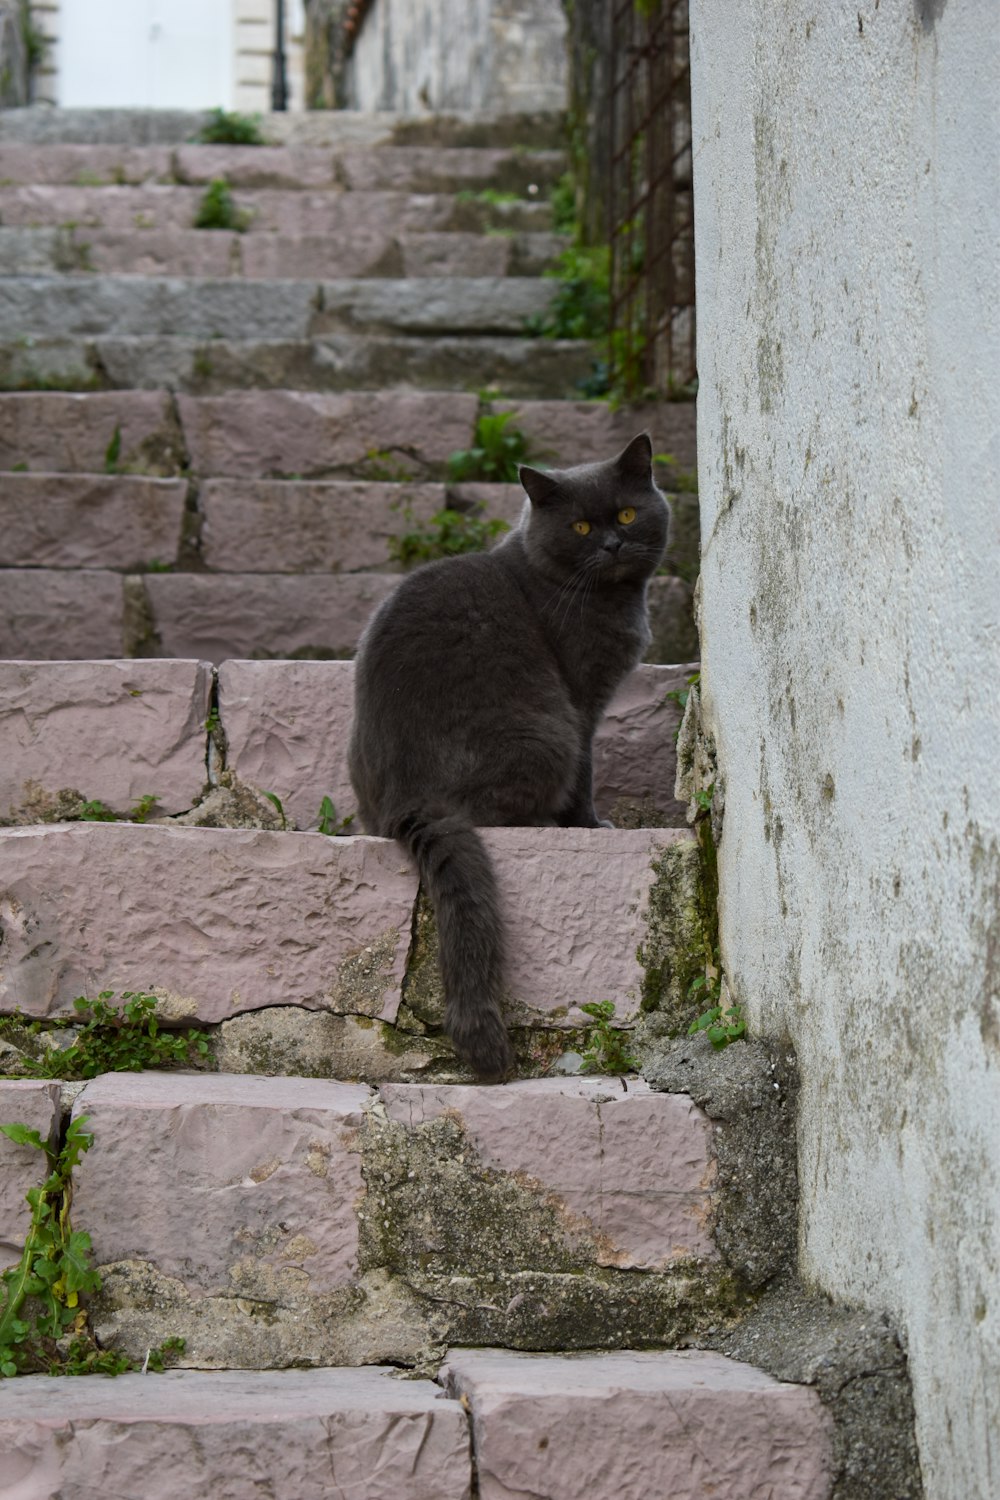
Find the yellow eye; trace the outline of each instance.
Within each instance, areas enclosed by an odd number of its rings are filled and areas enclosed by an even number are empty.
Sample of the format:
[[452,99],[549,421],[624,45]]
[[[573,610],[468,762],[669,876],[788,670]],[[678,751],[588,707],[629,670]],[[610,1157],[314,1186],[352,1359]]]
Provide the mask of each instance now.
[[589,534],[591,527],[590,523],[586,521],[578,521],[572,524],[574,531],[581,536],[585,536]]
[[636,519],[636,510],[631,507],[627,507],[618,512],[617,518],[618,522],[623,525],[629,525]]

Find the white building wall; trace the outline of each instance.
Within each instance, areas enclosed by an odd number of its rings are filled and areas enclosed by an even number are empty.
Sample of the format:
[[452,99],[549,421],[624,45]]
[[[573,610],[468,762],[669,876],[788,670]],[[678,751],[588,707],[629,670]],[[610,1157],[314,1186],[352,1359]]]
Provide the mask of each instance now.
[[[86,72],[100,83],[100,67],[108,68],[107,85],[97,93],[110,105],[126,101],[118,97],[123,81],[129,84],[127,103],[141,106],[187,107],[190,103],[190,68],[186,68],[183,48],[175,50],[176,76],[173,89],[161,61],[156,98],[151,88],[143,94],[144,60],[131,49],[127,63],[121,61],[121,45],[124,41],[121,4],[129,5],[125,20],[150,32],[158,20],[169,29],[171,0],[74,0],[32,0],[32,16],[50,43],[35,82],[35,102],[67,103],[65,48],[73,45],[74,21],[92,29],[97,45],[93,56],[86,58]],[[205,15],[218,10],[228,39],[228,56],[216,75],[219,81],[201,92],[192,107],[216,107],[248,113],[266,113],[271,110],[275,11],[274,0],[204,0]],[[304,109],[304,0],[285,0],[286,72],[290,110]]]
[[757,0],[692,0],[704,691],[725,803],[720,859],[722,948],[726,973],[756,1032],[792,1037],[803,1073],[800,1128],[801,1252],[805,1275],[832,1295],[893,1312],[908,1343],[927,1500],[974,1500],[1000,1494],[1000,326],[998,315],[1000,6],[991,0],[867,0],[800,6]]

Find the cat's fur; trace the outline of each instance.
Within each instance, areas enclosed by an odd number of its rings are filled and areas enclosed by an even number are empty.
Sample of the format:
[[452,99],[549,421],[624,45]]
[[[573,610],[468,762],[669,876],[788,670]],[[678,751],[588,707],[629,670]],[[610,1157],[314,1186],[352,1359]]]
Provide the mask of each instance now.
[[[503,940],[494,873],[476,826],[521,825],[601,826],[592,801],[591,744],[596,725],[615,689],[648,648],[647,582],[661,561],[668,534],[668,507],[652,479],[650,438],[642,433],[615,459],[547,473],[524,466],[519,473],[528,497],[518,526],[495,550],[429,564],[407,577],[373,616],[360,645],[355,670],[355,715],[348,760],[362,822],[370,833],[397,839],[410,851],[436,911],[446,1006],[445,1027],[455,1047],[484,1078],[500,1078],[513,1061],[500,1010]],[[629,506],[637,513],[630,525],[617,519]],[[588,536],[573,530],[578,521],[591,524]]]

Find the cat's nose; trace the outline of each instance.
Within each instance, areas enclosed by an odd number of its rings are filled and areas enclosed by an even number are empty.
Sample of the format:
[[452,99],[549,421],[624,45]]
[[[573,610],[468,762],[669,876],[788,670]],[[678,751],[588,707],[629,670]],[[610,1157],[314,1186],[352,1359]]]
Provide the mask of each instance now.
[[602,541],[602,552],[612,558],[616,557],[622,545],[622,538],[613,534],[607,534]]

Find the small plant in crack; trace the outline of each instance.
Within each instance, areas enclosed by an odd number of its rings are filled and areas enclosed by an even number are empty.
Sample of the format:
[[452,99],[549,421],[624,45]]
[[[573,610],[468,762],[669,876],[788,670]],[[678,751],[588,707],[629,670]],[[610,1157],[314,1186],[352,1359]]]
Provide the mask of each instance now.
[[594,1020],[594,1025],[588,1028],[582,1054],[582,1071],[586,1073],[619,1074],[637,1071],[638,1063],[627,1051],[627,1033],[615,1029],[612,1024],[615,1012],[615,1003],[609,1000],[581,1004],[580,1009]]
[[[72,1171],[93,1142],[85,1115],[70,1122],[61,1147],[45,1142],[38,1130],[19,1122],[0,1125],[0,1132],[15,1144],[38,1149],[46,1158],[47,1174],[43,1182],[25,1195],[32,1213],[19,1260],[0,1275],[0,1376],[8,1378],[24,1373],[116,1375],[135,1368],[132,1361],[118,1351],[101,1349],[88,1329],[86,1310],[80,1299],[100,1289],[102,1277],[93,1265],[91,1236],[71,1226]],[[146,1369],[161,1370],[184,1349],[184,1339],[171,1338],[147,1354]]]

